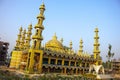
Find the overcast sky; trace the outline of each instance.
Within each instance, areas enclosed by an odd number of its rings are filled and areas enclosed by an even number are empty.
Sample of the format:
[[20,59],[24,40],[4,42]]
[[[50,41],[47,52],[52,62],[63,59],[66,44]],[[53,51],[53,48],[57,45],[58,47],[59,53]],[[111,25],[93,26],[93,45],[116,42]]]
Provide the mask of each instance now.
[[[77,52],[79,49],[79,42],[82,37],[83,41],[83,50],[88,53],[93,54],[94,33],[94,29],[97,27],[99,28],[100,46],[101,53],[100,54],[105,62],[108,51],[108,44],[112,44],[112,50],[115,54],[114,58],[119,58],[120,52],[120,1],[118,0],[44,0],[44,3],[46,7],[44,24],[45,30],[44,28],[43,35],[44,39],[42,43],[43,44],[44,44],[51,39],[55,32],[59,41],[62,37],[64,40],[63,44],[67,46],[69,46],[69,42],[72,41],[73,43],[73,49]],[[27,29],[28,25],[32,23],[33,26],[38,23],[36,17],[39,13],[39,8],[42,3],[42,0],[0,0],[0,35],[1,39],[0,40],[8,41],[10,43],[9,50],[9,54],[15,45],[16,41],[20,26],[21,26],[25,29]],[[34,29],[33,27],[32,33],[34,34]]]

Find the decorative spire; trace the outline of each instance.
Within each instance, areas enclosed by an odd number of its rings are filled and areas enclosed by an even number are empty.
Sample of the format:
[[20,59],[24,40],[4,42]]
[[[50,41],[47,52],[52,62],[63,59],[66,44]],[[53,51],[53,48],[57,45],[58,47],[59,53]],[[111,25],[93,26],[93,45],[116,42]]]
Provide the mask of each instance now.
[[81,38],[80,43],[79,50],[79,54],[78,55],[82,54],[83,52],[83,40]]
[[70,44],[70,50],[72,50],[72,42],[71,40],[69,46]]
[[53,37],[53,40],[57,40],[56,32]]
[[101,64],[100,59],[100,52],[99,48],[100,44],[99,43],[99,39],[98,32],[99,32],[98,28],[95,28],[95,32],[94,30],[95,34],[94,39],[94,50],[93,51],[94,55],[94,59],[98,60],[96,61],[96,65],[100,65]]
[[26,39],[24,40],[26,40],[25,45],[25,49],[29,49],[30,47],[31,36],[32,32],[31,33],[32,28],[32,24],[30,24],[28,28],[28,32],[26,33],[27,35]]
[[63,38],[61,38],[60,42],[63,43]]
[[42,34],[43,29],[44,31],[43,20],[45,19],[44,15],[43,15],[45,10],[45,6],[44,3],[40,6],[39,11],[40,9],[40,14],[37,16],[38,22],[35,26],[36,27],[34,27],[36,31],[34,32],[36,32],[32,37],[33,41],[32,48],[36,49],[40,49],[41,47],[41,43],[43,39]]
[[22,28],[21,26],[19,30],[18,39],[17,38],[16,43],[15,50],[19,50],[20,42],[22,30]]
[[25,37],[26,32],[25,28],[24,31],[23,31],[21,39],[19,48],[21,49],[19,50],[24,50]]

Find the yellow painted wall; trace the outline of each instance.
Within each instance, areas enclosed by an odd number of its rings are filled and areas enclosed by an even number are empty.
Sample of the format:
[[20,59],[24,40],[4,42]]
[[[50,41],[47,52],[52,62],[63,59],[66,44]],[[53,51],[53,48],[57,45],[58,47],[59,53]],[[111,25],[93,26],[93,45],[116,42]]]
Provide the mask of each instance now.
[[12,54],[10,65],[10,68],[17,68],[15,69],[19,68],[20,63],[21,61],[22,51],[13,51]]

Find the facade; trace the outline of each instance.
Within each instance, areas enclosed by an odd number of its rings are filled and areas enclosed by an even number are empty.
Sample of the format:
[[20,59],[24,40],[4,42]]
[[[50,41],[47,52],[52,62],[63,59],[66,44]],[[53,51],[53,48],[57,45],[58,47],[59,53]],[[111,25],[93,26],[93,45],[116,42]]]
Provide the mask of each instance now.
[[[37,16],[38,22],[35,26],[35,33],[33,36],[31,32],[32,28],[32,25],[29,25],[27,34],[25,29],[23,32],[22,27],[21,27],[19,31],[18,38],[16,41],[16,45],[14,50],[13,51],[11,60],[10,64],[10,68],[12,68],[19,69],[28,73],[53,73],[70,74],[84,74],[88,72],[89,70],[89,66],[93,64],[100,65],[102,60],[100,58],[99,42],[98,39],[99,39],[98,32],[98,28],[95,29],[95,38],[94,36],[95,41],[94,46],[94,51],[93,49],[94,54],[91,56],[90,54],[86,53],[83,52],[83,41],[81,38],[80,43],[79,50],[76,54],[72,48],[72,41],[70,42],[70,46],[64,46],[62,38],[59,42],[59,40],[57,40],[57,37],[55,33],[51,40],[46,43],[45,46],[41,46],[42,41],[43,39],[42,35],[42,31],[44,30],[43,22],[45,18],[44,16],[45,6],[46,5],[42,4],[39,9],[40,9],[40,14]],[[31,39],[32,39],[32,45],[30,45]],[[32,35],[32,38],[31,37]]]
[[118,60],[113,60],[112,63],[112,71],[117,74],[120,74],[120,59]]

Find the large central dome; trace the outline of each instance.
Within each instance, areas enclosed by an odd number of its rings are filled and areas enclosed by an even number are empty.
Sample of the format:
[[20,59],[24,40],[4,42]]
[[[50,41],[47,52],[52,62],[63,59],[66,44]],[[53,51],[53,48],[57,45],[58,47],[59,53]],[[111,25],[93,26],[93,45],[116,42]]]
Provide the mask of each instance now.
[[57,40],[57,38],[56,33],[52,38],[52,40],[48,41],[45,46],[47,48],[52,48],[63,49],[63,46],[61,42]]

